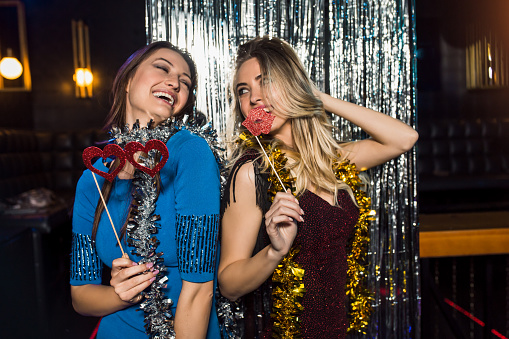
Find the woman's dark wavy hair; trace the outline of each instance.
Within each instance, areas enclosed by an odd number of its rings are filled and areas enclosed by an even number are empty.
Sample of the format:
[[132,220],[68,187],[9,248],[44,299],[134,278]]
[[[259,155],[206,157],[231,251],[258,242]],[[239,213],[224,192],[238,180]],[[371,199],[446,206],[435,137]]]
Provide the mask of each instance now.
[[[113,126],[122,127],[126,124],[127,87],[131,79],[135,74],[140,64],[158,50],[163,49],[168,49],[176,52],[183,57],[190,69],[191,83],[189,93],[189,97],[186,104],[181,111],[176,114],[177,118],[186,114],[192,116],[196,100],[197,75],[196,66],[190,55],[185,51],[166,41],[158,41],[145,46],[133,53],[124,63],[118,71],[113,83],[111,94],[112,106],[106,118],[104,130],[110,130]],[[99,223],[104,207],[100,198],[96,208],[92,233],[92,238],[95,240]],[[106,201],[108,201],[113,185],[113,183],[106,180],[102,187],[102,194]],[[118,166],[118,162],[114,161],[110,168],[110,172]],[[125,233],[128,217],[121,231],[122,237]],[[156,180],[159,193],[159,175],[157,175]],[[132,207],[131,205],[128,215],[130,215]]]

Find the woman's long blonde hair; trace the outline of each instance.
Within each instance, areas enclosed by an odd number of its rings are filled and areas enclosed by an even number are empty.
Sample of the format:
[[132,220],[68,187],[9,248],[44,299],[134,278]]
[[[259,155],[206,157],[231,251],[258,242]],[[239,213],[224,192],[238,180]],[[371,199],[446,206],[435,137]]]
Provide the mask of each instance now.
[[[269,104],[273,106],[280,117],[291,120],[291,128],[293,143],[293,148],[284,147],[283,151],[288,159],[287,166],[296,180],[296,195],[299,196],[311,185],[318,189],[323,189],[334,195],[334,201],[337,202],[337,190],[342,189],[347,190],[353,198],[350,187],[342,181],[337,179],[332,169],[334,163],[341,160],[341,147],[332,135],[332,126],[321,101],[313,92],[314,86],[293,48],[286,42],[277,38],[261,37],[252,40],[240,46],[237,54],[236,67],[231,88],[233,120],[230,124],[230,128],[242,132],[247,130],[240,124],[244,119],[240,107],[239,97],[236,88],[237,73],[243,63],[252,58],[256,58],[260,65],[263,92]],[[230,151],[230,164],[234,163],[244,152],[250,146],[236,138],[234,145],[239,145]],[[262,139],[274,145],[283,146],[282,142],[265,135]],[[265,170],[270,170],[268,164],[265,160]]]

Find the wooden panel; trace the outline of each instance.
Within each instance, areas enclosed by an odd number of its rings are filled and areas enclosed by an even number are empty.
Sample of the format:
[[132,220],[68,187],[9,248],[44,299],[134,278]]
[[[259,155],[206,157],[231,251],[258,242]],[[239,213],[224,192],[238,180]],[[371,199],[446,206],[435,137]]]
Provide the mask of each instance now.
[[505,254],[509,254],[509,228],[496,228],[494,229],[472,230],[444,231],[426,232],[420,232],[420,255],[422,258],[431,257],[463,256],[476,255]]
[[474,255],[509,254],[509,211],[495,211],[493,212],[453,213],[447,214],[426,214],[420,215],[420,256],[424,258],[431,257],[464,256]]

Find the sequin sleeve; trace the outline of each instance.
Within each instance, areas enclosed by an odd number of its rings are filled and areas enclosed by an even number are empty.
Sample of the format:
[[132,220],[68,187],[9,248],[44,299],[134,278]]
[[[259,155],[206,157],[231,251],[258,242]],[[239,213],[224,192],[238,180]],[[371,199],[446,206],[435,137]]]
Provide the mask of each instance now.
[[91,238],[91,236],[87,235],[72,233],[71,269],[70,274],[71,285],[79,285],[95,283],[96,284],[101,282],[102,272],[102,264],[95,249],[95,245]]
[[[70,257],[70,284],[74,286],[88,284],[100,284],[102,279],[102,262],[98,256],[94,241],[92,241],[92,229],[95,211],[99,196],[95,187],[91,173],[87,169],[80,179],[77,186],[73,211],[72,225],[73,225],[71,254]],[[104,179],[99,178],[101,184]]]
[[175,186],[176,228],[176,235],[178,266],[182,279],[193,282],[203,282],[213,280],[215,271],[218,240],[219,208],[220,200],[220,187],[219,170],[213,154],[204,139],[196,137],[185,142],[180,149],[178,157]]
[[197,275],[203,275],[204,281],[213,280],[205,277],[213,277],[215,270],[215,260],[217,244],[218,215],[213,215],[209,216],[205,215],[201,216],[187,215],[177,215],[177,253],[179,270],[186,281],[197,279]]

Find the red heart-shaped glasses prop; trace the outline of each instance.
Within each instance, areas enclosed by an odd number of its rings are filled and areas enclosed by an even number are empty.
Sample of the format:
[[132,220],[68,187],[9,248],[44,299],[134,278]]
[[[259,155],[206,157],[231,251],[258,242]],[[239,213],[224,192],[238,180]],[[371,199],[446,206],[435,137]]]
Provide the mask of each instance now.
[[275,116],[264,110],[265,106],[260,106],[250,111],[247,117],[242,124],[244,126],[255,136],[259,136],[261,133],[266,134],[270,133],[270,132]]
[[[119,145],[113,144],[109,144],[104,147],[104,150],[94,146],[89,147],[85,149],[82,156],[85,166],[93,172],[103,177],[107,180],[111,182],[116,176],[124,166],[126,161],[126,157],[125,153]],[[109,173],[99,170],[92,165],[92,159],[98,157],[102,157],[104,160],[110,156],[114,156],[120,161],[119,165],[116,169]]]
[[[156,173],[162,169],[169,157],[168,149],[165,144],[161,141],[156,139],[152,139],[147,142],[145,146],[138,142],[129,142],[125,147],[125,153],[128,161],[135,167],[150,175],[152,177],[154,177]],[[160,162],[152,169],[142,165],[135,160],[134,159],[134,154],[139,151],[148,154],[149,151],[154,149],[159,151],[162,157]]]

